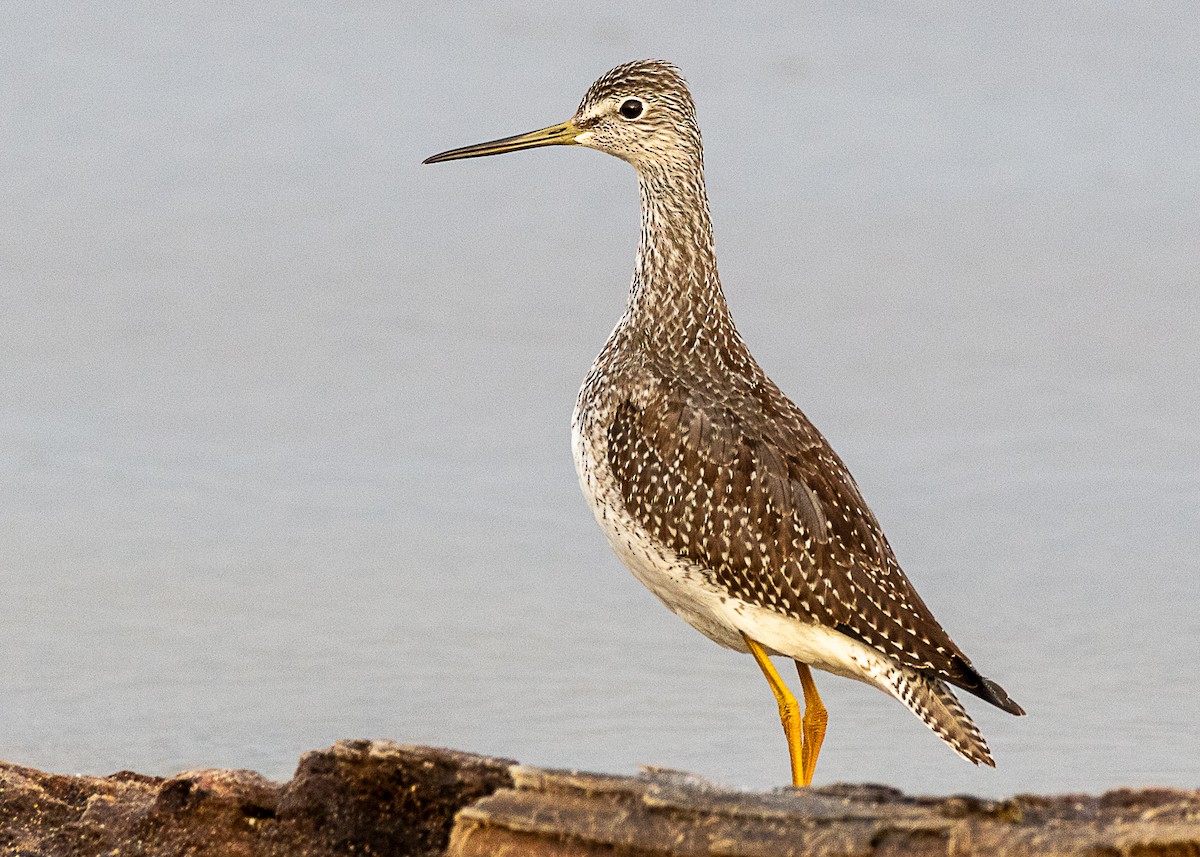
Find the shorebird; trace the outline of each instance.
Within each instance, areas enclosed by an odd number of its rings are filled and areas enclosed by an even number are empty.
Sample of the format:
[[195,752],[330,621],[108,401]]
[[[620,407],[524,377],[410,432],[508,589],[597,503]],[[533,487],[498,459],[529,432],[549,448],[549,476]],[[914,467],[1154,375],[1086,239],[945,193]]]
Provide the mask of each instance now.
[[[1025,713],[998,684],[982,676],[935,618],[902,571],[884,534],[843,462],[804,414],[762,371],[734,325],[718,275],[695,105],[685,81],[673,64],[649,59],[617,66],[593,83],[570,120],[540,130],[439,153],[425,164],[553,145],[578,145],[615,155],[635,167],[641,194],[641,234],[627,307],[581,387],[572,421],[573,456],[582,490],[611,546],[636,577],[675,613],[719,645],[753,655],[775,697],[789,749],[793,784],[810,785],[828,722],[810,667],[865,682],[897,698],[965,760],[995,766],[984,738],[948,685],[955,685],[1014,715]],[[773,664],[772,655],[795,661],[805,701],[804,713]]]

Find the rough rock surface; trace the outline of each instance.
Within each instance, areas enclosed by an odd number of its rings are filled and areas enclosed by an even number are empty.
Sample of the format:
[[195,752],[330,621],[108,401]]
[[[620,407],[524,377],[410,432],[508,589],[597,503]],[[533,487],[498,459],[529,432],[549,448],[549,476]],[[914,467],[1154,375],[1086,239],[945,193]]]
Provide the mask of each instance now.
[[0,854],[27,857],[178,857],[331,857],[335,855],[443,855],[455,814],[461,807],[510,783],[510,762],[446,750],[396,745],[390,742],[342,741],[327,750],[305,753],[291,782],[278,784],[249,771],[193,770],[166,779],[123,772],[106,777],[69,777],[0,762]]
[[683,773],[651,769],[636,778],[531,769],[506,760],[380,741],[347,741],[303,755],[293,780],[281,785],[250,771],[192,771],[166,779],[122,772],[106,777],[69,777],[0,762],[0,854],[27,857],[177,857],[330,857],[340,855],[490,857],[592,855],[631,857],[834,855],[893,855],[1139,857],[1200,855],[1200,791],[1165,789],[1119,790],[1100,796],[1020,796],[997,802],[967,797],[913,798],[881,786],[838,786],[757,794],[724,789]]
[[514,788],[503,789],[459,811],[448,853],[454,857],[584,857],[651,857],[713,855],[728,857],[821,857],[864,855],[1031,857],[1035,855],[1071,855],[1075,857],[1200,857],[1200,791],[1164,789],[1118,790],[1096,797],[1069,795],[1051,797],[1019,796],[999,802],[969,797],[913,798],[887,787],[845,785],[757,794],[726,790],[684,773],[650,769],[637,779],[517,767],[513,768]]

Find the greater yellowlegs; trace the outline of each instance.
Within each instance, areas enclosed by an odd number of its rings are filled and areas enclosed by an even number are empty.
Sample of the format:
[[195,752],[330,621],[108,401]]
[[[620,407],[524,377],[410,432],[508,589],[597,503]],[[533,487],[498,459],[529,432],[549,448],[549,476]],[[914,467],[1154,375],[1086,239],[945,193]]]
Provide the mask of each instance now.
[[[612,547],[636,577],[678,615],[718,644],[753,655],[775,695],[789,748],[794,785],[810,785],[828,720],[809,667],[868,683],[897,698],[959,754],[973,763],[994,766],[988,745],[947,684],[955,685],[1015,715],[1025,713],[998,684],[982,676],[939,624],[899,567],[890,546],[848,470],[816,428],[761,370],[733,323],[718,276],[694,102],[677,68],[662,61],[640,61],[617,66],[591,85],[572,119],[537,131],[444,152],[426,159],[425,164],[551,145],[582,145],[629,161],[638,173],[641,203],[641,236],[627,307],[581,388],[572,421],[573,453],[581,487]],[[795,660],[803,689],[805,714],[769,659],[774,654]]]

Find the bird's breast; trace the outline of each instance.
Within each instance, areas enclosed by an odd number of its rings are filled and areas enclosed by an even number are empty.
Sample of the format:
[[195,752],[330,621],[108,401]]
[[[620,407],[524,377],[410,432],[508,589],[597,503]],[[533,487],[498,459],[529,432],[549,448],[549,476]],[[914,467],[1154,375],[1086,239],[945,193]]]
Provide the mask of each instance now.
[[747,650],[739,632],[728,620],[727,593],[712,584],[705,569],[680,556],[669,546],[653,537],[629,511],[608,460],[608,434],[616,404],[592,390],[605,389],[603,384],[593,385],[595,370],[581,391],[572,420],[572,451],[581,490],[611,547],[632,574],[672,611],[718,644],[742,651]]

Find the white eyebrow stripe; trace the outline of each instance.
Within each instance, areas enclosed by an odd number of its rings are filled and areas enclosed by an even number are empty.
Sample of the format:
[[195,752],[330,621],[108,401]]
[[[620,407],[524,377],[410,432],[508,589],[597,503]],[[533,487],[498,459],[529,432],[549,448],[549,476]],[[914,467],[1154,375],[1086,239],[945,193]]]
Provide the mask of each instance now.
[[598,119],[606,112],[607,100],[608,99],[592,106],[580,116],[581,119],[586,120]]

